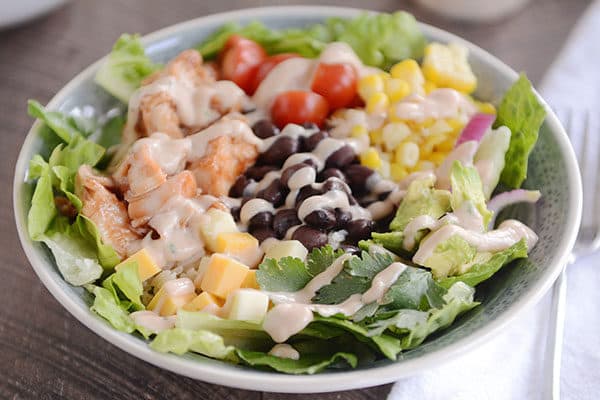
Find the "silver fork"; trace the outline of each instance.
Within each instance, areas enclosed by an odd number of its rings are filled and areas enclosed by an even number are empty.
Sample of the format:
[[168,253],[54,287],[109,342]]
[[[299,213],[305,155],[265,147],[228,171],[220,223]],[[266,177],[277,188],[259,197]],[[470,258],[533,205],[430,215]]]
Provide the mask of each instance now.
[[569,261],[554,284],[551,315],[555,318],[550,321],[550,328],[547,346],[547,370],[549,374],[546,379],[545,395],[544,399],[560,400],[560,377],[565,314],[567,280],[566,267],[580,257],[594,252],[600,248],[600,223],[598,219],[600,208],[600,164],[598,160],[600,155],[600,142],[597,135],[592,133],[590,112],[577,114],[572,110],[555,110],[559,118],[563,124],[572,143],[579,163],[583,186],[583,213],[581,226]]

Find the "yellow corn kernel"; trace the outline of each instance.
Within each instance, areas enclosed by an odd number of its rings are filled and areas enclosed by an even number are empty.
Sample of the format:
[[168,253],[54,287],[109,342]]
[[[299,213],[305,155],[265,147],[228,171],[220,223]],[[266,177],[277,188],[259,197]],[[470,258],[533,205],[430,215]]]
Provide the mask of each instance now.
[[426,160],[420,160],[415,166],[413,170],[416,171],[427,171],[434,170],[436,166],[433,162]]
[[382,130],[380,129],[376,129],[369,132],[369,134],[370,140],[372,144],[377,144],[381,143],[382,139]]
[[488,102],[484,102],[474,101],[475,104],[479,110],[479,111],[483,113],[495,115],[496,113],[496,109],[493,104],[492,104]]
[[360,160],[361,164],[370,168],[375,169],[381,168],[382,161],[377,150],[371,146],[370,148],[360,155]]
[[450,118],[445,120],[448,124],[453,130],[462,129],[463,125],[464,125],[462,121],[456,118]]
[[399,181],[401,180],[408,175],[408,171],[404,168],[404,166],[398,163],[391,163],[390,166],[390,172],[391,178],[395,181]]
[[389,179],[390,177],[390,162],[383,160],[382,159],[380,167],[377,170],[382,177],[386,179]]
[[428,44],[425,51],[422,68],[426,79],[434,83],[439,87],[449,87],[465,93],[470,93],[476,88],[477,80],[468,63],[468,51],[465,47],[458,44],[454,44],[444,45],[436,42]]
[[395,151],[395,161],[400,164],[406,167],[414,167],[419,160],[420,152],[418,145],[416,143],[408,141],[400,144]]
[[394,149],[411,134],[409,127],[405,124],[401,122],[392,122],[385,125],[382,129],[382,134],[381,141],[386,151],[391,151]]
[[424,84],[424,89],[426,94],[428,94],[437,89],[437,85],[434,83],[428,80],[426,80]]
[[366,127],[363,125],[354,125],[351,130],[350,136],[353,138],[357,138],[366,135],[368,135],[368,131]]
[[386,94],[382,92],[378,92],[370,95],[366,102],[366,109],[367,113],[371,114],[385,112],[389,106],[389,100]]
[[391,69],[390,72],[392,78],[400,79],[405,81],[409,84],[411,93],[424,94],[424,88],[425,78],[417,62],[412,59],[408,59],[394,65]]
[[411,88],[408,82],[402,79],[392,78],[385,81],[385,92],[389,98],[390,102],[395,102],[399,101],[405,97],[410,94]]
[[384,88],[384,80],[380,75],[376,74],[372,74],[364,77],[359,80],[358,85],[358,92],[362,99],[366,102],[370,97],[370,96],[376,93],[383,92]]
[[436,166],[440,165],[444,160],[446,158],[446,154],[441,152],[433,152],[427,157],[427,161],[429,161],[433,162]]
[[449,152],[453,149],[456,142],[456,138],[454,137],[449,137],[449,138],[435,146],[437,151],[444,152]]

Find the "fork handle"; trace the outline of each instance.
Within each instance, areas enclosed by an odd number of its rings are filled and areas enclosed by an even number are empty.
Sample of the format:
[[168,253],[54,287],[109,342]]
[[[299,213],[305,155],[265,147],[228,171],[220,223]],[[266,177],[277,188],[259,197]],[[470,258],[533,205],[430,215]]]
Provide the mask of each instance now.
[[565,311],[567,283],[566,268],[564,268],[554,285],[551,314],[550,328],[548,338],[546,364],[551,363],[545,367],[549,374],[546,378],[545,387],[546,392],[544,397],[545,399],[560,400],[560,378],[561,368],[562,350],[564,331]]

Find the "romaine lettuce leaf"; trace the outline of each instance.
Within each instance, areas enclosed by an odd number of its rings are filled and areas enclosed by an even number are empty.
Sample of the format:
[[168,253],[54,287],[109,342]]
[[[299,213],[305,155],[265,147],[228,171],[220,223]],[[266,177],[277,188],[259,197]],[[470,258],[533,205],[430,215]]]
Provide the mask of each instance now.
[[481,180],[477,171],[474,167],[464,166],[458,160],[453,163],[450,177],[452,190],[451,201],[451,206],[454,212],[464,212],[475,215],[479,213],[483,220],[482,230],[488,227],[492,214],[487,208]]
[[512,132],[509,147],[505,157],[506,164],[502,172],[500,180],[506,186],[512,188],[519,188],[527,175],[528,158],[537,140],[539,130],[545,118],[546,112],[533,90],[531,83],[523,73],[505,94],[498,109],[496,122],[493,127],[499,127],[503,125],[509,128]]
[[65,114],[55,111],[48,111],[38,102],[34,100],[28,100],[28,112],[30,116],[37,118],[43,121],[60,139],[66,143],[69,143],[73,137],[82,135],[81,134]]
[[328,353],[320,353],[302,354],[298,360],[277,357],[266,353],[260,352],[237,349],[236,353],[245,364],[256,367],[268,367],[277,371],[290,374],[313,374],[333,365],[338,365],[342,363],[353,368],[357,366],[358,360],[355,354],[344,352],[337,352],[332,355]]
[[112,50],[98,70],[95,77],[95,82],[108,92],[124,103],[128,103],[130,96],[141,84],[142,80],[160,68],[160,65],[153,63],[147,56],[141,43],[139,35],[122,34],[114,45]]
[[[458,235],[454,235],[437,245],[432,255],[423,262],[422,265],[431,269],[432,274],[435,279],[440,279],[460,272],[462,267],[472,262],[477,253],[476,249]],[[422,240],[426,241],[427,237]]]
[[34,166],[30,170],[30,174],[39,177],[31,201],[31,206],[29,210],[27,223],[29,236],[34,240],[38,241],[42,239],[44,234],[57,214],[57,210],[54,201],[54,197],[52,183],[52,173],[48,164],[43,161],[40,157],[34,157],[29,165]]
[[[138,311],[146,309],[141,301],[141,296],[143,291],[142,282],[139,276],[137,261],[129,261],[124,263],[112,274],[105,279],[102,284],[104,288],[110,291],[123,308],[129,311]],[[123,299],[119,295],[122,294]]]
[[390,224],[390,229],[394,231],[403,231],[407,224],[413,219],[418,216],[425,215],[429,215],[434,218],[437,219],[450,210],[450,191],[433,189],[434,179],[430,179],[422,179],[414,181],[409,185],[407,193],[400,204],[394,218]]
[[454,276],[446,277],[438,281],[439,285],[448,289],[457,282],[462,282],[473,287],[482,282],[488,279],[505,265],[516,259],[527,257],[527,246],[525,240],[522,240],[505,250],[493,254],[486,262],[476,263],[466,272],[462,274]]
[[403,245],[404,239],[404,235],[402,231],[392,231],[383,233],[373,232],[372,235],[372,240],[377,244],[382,246],[386,249],[396,254],[400,255],[404,255],[408,254]]
[[94,296],[94,302],[90,309],[108,321],[115,329],[129,333],[135,332],[136,327],[134,321],[129,316],[128,312],[123,309],[110,291],[102,287],[89,285],[88,288]]
[[474,163],[478,171],[481,178],[483,190],[486,200],[489,200],[500,179],[500,176],[505,166],[505,156],[510,144],[511,131],[506,127],[502,126],[498,128],[488,131],[482,139],[474,157]]
[[234,347],[225,345],[222,337],[215,333],[204,330],[191,330],[179,328],[174,328],[157,333],[155,339],[150,343],[150,347],[156,351],[165,353],[170,352],[176,354],[181,355],[189,351],[201,354],[213,358],[226,360],[234,362],[238,361]]

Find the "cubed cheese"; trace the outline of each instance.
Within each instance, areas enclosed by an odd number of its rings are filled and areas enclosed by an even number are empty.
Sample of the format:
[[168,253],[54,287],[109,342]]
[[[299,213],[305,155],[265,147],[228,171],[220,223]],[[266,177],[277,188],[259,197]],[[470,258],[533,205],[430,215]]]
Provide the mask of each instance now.
[[256,270],[249,270],[244,280],[241,285],[241,289],[242,288],[260,289],[256,279]]
[[176,314],[177,310],[192,300],[195,296],[195,290],[193,282],[188,278],[181,278],[167,281],[154,296],[148,305],[147,309],[155,312],[162,316],[167,316]]
[[206,223],[202,224],[200,228],[201,234],[205,242],[208,249],[216,253],[217,242],[217,238],[219,234],[223,233],[238,232],[237,226],[231,214],[227,212],[215,208],[211,208],[205,213]]
[[194,311],[202,311],[205,307],[213,305],[214,306],[219,307],[223,306],[224,302],[223,300],[207,292],[203,292],[197,296],[192,300],[188,303],[183,306],[183,310]]
[[304,260],[308,254],[308,250],[304,246],[302,243],[297,240],[284,240],[272,244],[266,251],[265,258],[272,258],[278,260],[281,258],[288,256],[295,257]]
[[222,298],[226,298],[229,292],[239,288],[246,277],[249,270],[247,266],[232,258],[223,254],[216,253],[211,256],[205,273],[200,286],[202,290],[210,293]]
[[261,323],[265,316],[268,309],[269,299],[267,295],[259,291],[251,289],[240,289],[231,293],[227,301],[229,304],[228,309],[227,318],[233,320],[239,320],[257,323]]
[[260,261],[262,257],[262,251],[259,246],[259,242],[255,237],[248,233],[242,232],[224,232],[226,233],[221,233],[217,236],[215,252],[223,253],[234,257],[250,267],[255,267]]
[[131,261],[135,261],[137,263],[139,276],[141,281],[144,281],[160,272],[161,268],[157,266],[147,250],[143,248],[129,257],[121,263],[114,267],[117,271],[122,265]]
[[205,256],[200,259],[199,267],[198,265],[196,277],[194,279],[194,284],[197,289],[200,289],[202,280],[210,263],[210,256]]

